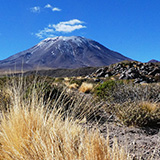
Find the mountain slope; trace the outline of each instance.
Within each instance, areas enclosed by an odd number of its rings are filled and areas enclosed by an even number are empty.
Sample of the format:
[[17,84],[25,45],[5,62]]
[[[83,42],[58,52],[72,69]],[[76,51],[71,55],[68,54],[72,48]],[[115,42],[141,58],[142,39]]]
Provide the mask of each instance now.
[[147,62],[150,63],[156,63],[160,62],[160,61],[153,59]]
[[49,38],[48,38],[42,41],[38,44],[31,48],[22,52],[16,54],[4,60],[0,61],[0,69],[10,69],[12,70],[16,68],[18,70],[23,68],[23,70],[41,69],[48,68],[74,68],[87,67],[91,66],[92,67],[103,66],[111,64],[125,60],[131,60],[117,52],[115,52],[107,48],[95,41],[81,37],[74,36],[70,37],[65,37],[59,36],[61,37]]

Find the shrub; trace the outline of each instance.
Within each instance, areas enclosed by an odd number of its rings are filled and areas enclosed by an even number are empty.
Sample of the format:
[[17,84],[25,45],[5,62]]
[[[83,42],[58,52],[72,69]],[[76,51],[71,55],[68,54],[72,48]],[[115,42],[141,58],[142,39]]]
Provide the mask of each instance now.
[[160,126],[160,104],[155,104],[148,102],[126,102],[122,104],[117,104],[114,106],[115,110],[115,112],[120,121],[124,124],[128,126],[132,125],[142,127],[153,127],[159,128]]
[[108,80],[104,82],[103,83],[98,85],[95,89],[94,91],[97,96],[104,99],[106,98],[108,99],[112,98],[112,96],[116,91],[118,88],[118,86],[123,84],[123,82],[121,81]]
[[79,89],[79,91],[85,93],[89,93],[93,88],[93,84],[91,83],[89,83],[83,82]]
[[6,84],[9,78],[5,77],[1,77],[0,80],[0,90],[3,89],[3,88]]
[[11,104],[11,98],[9,97],[13,96],[9,94],[11,94],[9,90],[9,89],[6,88],[5,91],[3,88],[0,92],[0,111],[3,110],[3,111],[7,111],[7,110]]
[[134,102],[141,101],[160,102],[160,85],[156,84],[140,85],[142,84],[135,84],[131,82],[122,81],[116,81],[108,80],[110,81],[106,81],[101,84],[100,84],[95,88],[94,92],[99,98],[103,98],[104,100],[109,101],[113,103],[123,103],[129,101]]

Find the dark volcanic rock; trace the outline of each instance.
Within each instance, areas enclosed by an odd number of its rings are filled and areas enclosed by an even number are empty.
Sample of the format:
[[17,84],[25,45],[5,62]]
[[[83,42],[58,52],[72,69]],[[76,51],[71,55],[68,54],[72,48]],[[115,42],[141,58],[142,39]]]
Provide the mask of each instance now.
[[91,74],[92,77],[104,77],[115,76],[119,78],[120,79],[125,79],[129,80],[130,79],[134,79],[135,81],[135,83],[145,83],[160,82],[160,64],[158,63],[143,63],[132,61],[121,62],[113,65],[111,65],[106,69],[104,70],[103,68],[99,69],[98,74],[97,73],[97,72]]
[[0,69],[14,70],[16,66],[16,70],[21,70],[23,67],[23,70],[44,69],[53,68],[71,68],[92,67],[105,66],[125,60],[131,60],[117,52],[115,52],[107,48],[95,41],[81,37],[73,36],[71,37],[62,37],[48,38],[42,41],[38,44],[31,48],[25,51],[16,54],[4,60],[0,61]]
[[154,68],[153,70],[148,73],[148,75],[150,75],[155,76],[155,75],[160,73],[160,68]]

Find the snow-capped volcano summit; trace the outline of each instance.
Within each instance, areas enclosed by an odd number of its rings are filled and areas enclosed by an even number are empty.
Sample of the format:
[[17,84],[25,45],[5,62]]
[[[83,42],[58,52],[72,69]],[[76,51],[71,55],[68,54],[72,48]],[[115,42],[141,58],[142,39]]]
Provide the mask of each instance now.
[[37,44],[37,46],[44,47],[46,47],[47,44],[48,47],[47,48],[52,45],[54,45],[54,44],[59,42],[62,43],[60,42],[68,44],[70,43],[74,43],[78,45],[76,46],[81,46],[81,44],[86,44],[88,43],[88,39],[82,38],[83,37],[73,36],[69,37],[59,36],[60,37],[48,38],[44,39],[44,40]]
[[126,57],[103,46],[97,42],[89,39],[77,36],[66,37],[60,36],[61,37],[48,38],[43,40],[39,43],[33,47],[29,49],[22,52],[16,54],[4,60],[0,61],[0,69],[11,69],[11,70],[16,68],[18,70],[23,68],[23,70],[41,69],[44,68],[77,68],[90,66],[92,67],[99,66],[103,66],[118,62],[125,60],[130,60],[130,59]]

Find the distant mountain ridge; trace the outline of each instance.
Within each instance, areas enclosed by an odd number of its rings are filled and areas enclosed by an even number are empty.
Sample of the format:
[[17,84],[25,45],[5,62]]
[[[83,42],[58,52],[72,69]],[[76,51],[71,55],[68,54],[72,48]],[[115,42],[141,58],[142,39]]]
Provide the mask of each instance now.
[[68,37],[64,37],[60,36],[60,37],[51,38],[47,38],[31,48],[24,51],[16,54],[4,60],[0,61],[0,69],[21,70],[21,69],[26,70],[41,69],[62,68],[72,68],[91,67],[95,67],[104,66],[119,62],[125,60],[131,60],[131,59],[117,52],[111,50],[107,48],[95,41],[82,37],[76,36]]
[[152,63],[156,63],[160,62],[160,61],[153,59],[147,62]]

